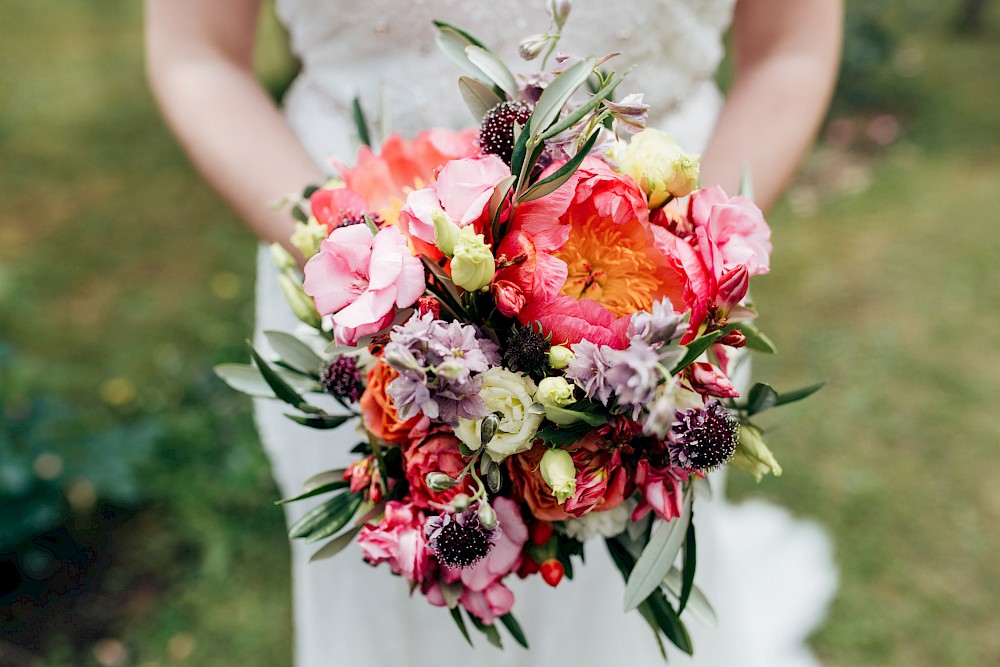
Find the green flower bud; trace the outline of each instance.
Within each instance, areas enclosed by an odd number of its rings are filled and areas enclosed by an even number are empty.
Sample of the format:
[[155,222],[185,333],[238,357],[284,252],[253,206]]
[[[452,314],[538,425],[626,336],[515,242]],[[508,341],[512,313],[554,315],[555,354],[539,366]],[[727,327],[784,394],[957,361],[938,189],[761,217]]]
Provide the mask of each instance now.
[[314,300],[303,291],[301,286],[285,273],[279,273],[278,278],[279,285],[294,315],[303,322],[316,329],[321,328],[322,319],[315,307]]
[[479,505],[477,513],[480,524],[487,529],[492,529],[496,527],[498,522],[497,516],[495,512],[488,502],[482,501]]
[[782,473],[782,469],[763,440],[762,433],[758,428],[748,424],[741,424],[739,431],[739,439],[735,453],[728,464],[751,473],[759,483],[764,474],[771,473],[779,477]]
[[570,383],[562,376],[545,377],[540,381],[534,398],[545,407],[564,407],[574,403],[574,386]]
[[282,271],[286,271],[293,270],[297,268],[296,262],[293,256],[280,244],[276,243],[272,243],[269,248],[274,264]]
[[427,487],[433,491],[443,491],[452,488],[458,482],[446,474],[439,472],[433,472],[426,475],[425,480]]
[[558,370],[566,368],[568,364],[574,357],[573,352],[567,347],[560,345],[555,345],[550,347],[548,354],[548,363],[551,368]]
[[459,229],[459,237],[453,248],[454,252],[451,267],[453,281],[458,286],[468,291],[476,291],[490,284],[495,274],[495,259],[482,234],[476,234],[471,225]]
[[457,494],[452,500],[451,505],[456,512],[461,512],[468,508],[471,502],[471,498],[466,494],[462,493],[463,494]]
[[548,449],[542,457],[539,466],[542,477],[545,482],[551,489],[559,504],[563,504],[576,493],[576,471],[572,456],[564,449]]
[[455,251],[455,245],[459,239],[460,231],[459,227],[451,220],[443,210],[439,209],[432,213],[432,218],[435,234],[435,243],[439,250],[447,256],[452,257]]

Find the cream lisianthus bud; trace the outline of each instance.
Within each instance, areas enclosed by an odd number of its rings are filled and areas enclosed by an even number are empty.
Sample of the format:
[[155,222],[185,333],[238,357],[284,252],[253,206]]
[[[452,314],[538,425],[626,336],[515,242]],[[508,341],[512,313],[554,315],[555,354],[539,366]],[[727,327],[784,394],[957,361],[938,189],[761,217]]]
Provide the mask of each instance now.
[[543,479],[552,491],[559,504],[563,504],[576,493],[576,470],[572,457],[566,450],[558,449],[549,449],[542,456],[539,467]]
[[435,240],[435,244],[439,250],[447,256],[453,257],[455,245],[459,238],[460,231],[458,226],[451,220],[443,210],[439,209],[431,214],[432,221],[434,226]]
[[279,285],[294,315],[303,322],[317,329],[321,327],[322,319],[315,307],[315,303],[290,276],[284,273],[278,273],[278,279]]
[[518,47],[519,56],[523,59],[529,61],[538,57],[549,41],[550,36],[545,34],[537,34],[528,37],[521,41]]
[[269,247],[273,262],[279,270],[284,271],[296,269],[296,263],[294,257],[281,245],[277,243],[272,243]]
[[615,151],[614,157],[619,163],[620,171],[633,177],[647,195],[650,208],[660,207],[671,197],[682,197],[691,193],[697,186],[700,169],[700,155],[685,153],[669,133],[649,128],[634,135],[628,145]]
[[328,231],[326,227],[322,225],[314,218],[310,217],[307,223],[297,222],[290,238],[290,242],[307,260],[315,255],[319,250],[322,241],[326,239],[328,235]]
[[553,21],[560,30],[563,27],[570,13],[572,6],[571,0],[550,0],[550,12]]
[[444,473],[438,472],[427,473],[425,481],[429,489],[436,491],[443,491],[451,488],[457,483],[456,480]]
[[454,252],[451,267],[453,281],[458,286],[468,291],[476,291],[490,284],[495,274],[495,259],[482,234],[476,234],[474,229],[470,226],[460,228],[458,239],[454,245]]
[[495,511],[487,501],[481,501],[477,510],[477,515],[481,526],[487,529],[492,529],[496,527],[498,523],[498,519]]
[[555,345],[550,347],[548,354],[548,363],[551,368],[558,370],[566,368],[569,362],[574,359],[574,353],[568,348],[561,345]]
[[467,494],[461,493],[458,494],[452,499],[451,504],[455,511],[463,511],[468,508],[471,503],[471,498]]
[[535,397],[538,402],[547,407],[564,407],[574,402],[574,386],[561,376],[545,377],[539,382]]
[[739,438],[734,455],[729,464],[753,474],[759,483],[764,475],[770,472],[776,476],[781,476],[782,469],[776,460],[773,454],[764,442],[761,431],[752,425],[742,424],[739,429]]

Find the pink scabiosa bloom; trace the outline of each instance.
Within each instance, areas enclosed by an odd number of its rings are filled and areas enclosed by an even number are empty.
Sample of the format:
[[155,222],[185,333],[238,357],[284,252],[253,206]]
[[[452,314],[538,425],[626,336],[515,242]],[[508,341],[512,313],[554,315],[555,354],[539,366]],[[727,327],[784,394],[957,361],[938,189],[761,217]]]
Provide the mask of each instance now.
[[740,265],[746,265],[750,276],[769,273],[769,259],[772,248],[770,241],[771,232],[760,210],[752,201],[743,196],[729,197],[719,185],[699,190],[691,195],[689,215],[695,227],[699,245],[708,239],[718,247],[723,259],[724,269],[728,270]]
[[396,227],[387,227],[374,234],[365,224],[336,228],[321,245],[320,251],[306,263],[303,290],[314,298],[317,311],[323,315],[333,314],[336,338],[341,344],[356,345],[361,337],[381,332],[392,322],[398,309],[409,307],[423,294],[425,286],[423,264],[409,252],[406,240]]
[[686,469],[672,467],[656,468],[645,458],[638,462],[635,475],[635,483],[640,493],[639,502],[632,513],[631,518],[633,522],[640,520],[652,510],[658,517],[666,521],[673,520],[681,515],[683,502],[683,483],[687,481],[690,473]]
[[413,506],[396,501],[389,501],[386,505],[384,517],[378,525],[367,525],[362,528],[357,541],[367,561],[373,565],[388,562],[392,571],[412,583],[421,583],[431,569],[433,564],[426,546],[423,527],[424,515]]

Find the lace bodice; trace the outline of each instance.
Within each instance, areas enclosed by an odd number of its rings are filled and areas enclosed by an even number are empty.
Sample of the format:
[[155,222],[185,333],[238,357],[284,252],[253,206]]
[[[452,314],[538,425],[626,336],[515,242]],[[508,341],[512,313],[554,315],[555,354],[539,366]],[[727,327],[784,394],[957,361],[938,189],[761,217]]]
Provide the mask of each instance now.
[[[357,94],[373,120],[381,107],[389,117],[391,130],[410,135],[431,126],[468,126],[473,122],[459,96],[456,81],[460,72],[436,49],[432,19],[445,20],[470,30],[519,71],[536,71],[538,62],[525,62],[515,55],[522,38],[549,29],[548,0],[370,0],[349,3],[343,0],[277,0],[277,9],[290,34],[292,49],[302,62],[303,71],[286,100],[290,121],[317,159],[344,148],[341,138],[351,127],[335,127],[335,119],[347,120],[350,102]],[[575,0],[558,49],[580,55],[600,55],[622,52],[615,60],[618,68],[638,64],[623,86],[623,92],[642,91],[653,110],[652,123],[676,113],[693,98],[705,95],[704,86],[714,74],[724,54],[722,37],[730,22],[734,0],[620,0],[614,4],[599,0]]]

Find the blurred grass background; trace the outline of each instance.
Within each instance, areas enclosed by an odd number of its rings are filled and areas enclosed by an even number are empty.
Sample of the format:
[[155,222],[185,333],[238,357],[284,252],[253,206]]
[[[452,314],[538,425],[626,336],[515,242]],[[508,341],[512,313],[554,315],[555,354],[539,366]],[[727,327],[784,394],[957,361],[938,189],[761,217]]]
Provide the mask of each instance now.
[[[288,665],[291,641],[288,566],[282,517],[246,401],[213,378],[212,364],[242,358],[252,319],[253,240],[198,179],[157,117],[142,74],[141,3],[88,0],[61,4],[6,0],[0,7],[0,203],[0,665]],[[1000,486],[1000,427],[990,405],[1000,391],[1000,281],[997,277],[1000,152],[1000,12],[989,1],[850,0],[844,74],[820,142],[782,204],[770,215],[776,246],[772,272],[753,287],[781,356],[758,360],[759,375],[782,390],[827,376],[831,385],[813,400],[777,414],[772,444],[787,473],[759,484],[733,474],[734,496],[765,496],[829,527],[836,541],[842,584],[828,620],[813,641],[825,665],[1000,665],[1000,568]],[[292,70],[272,17],[262,25],[261,78],[279,91]]]

